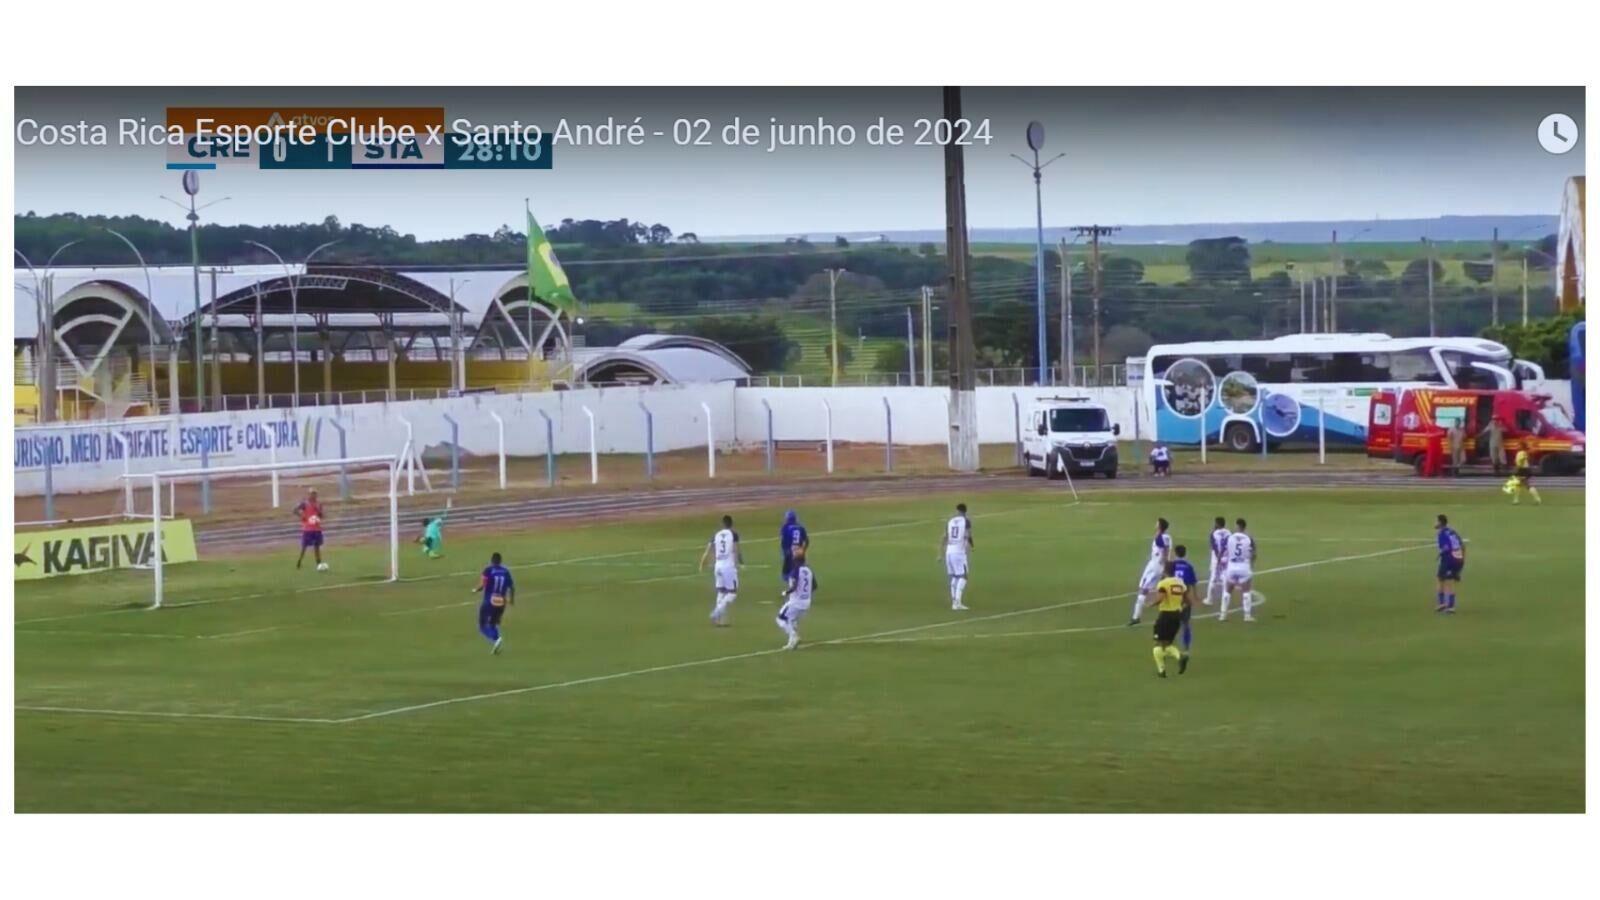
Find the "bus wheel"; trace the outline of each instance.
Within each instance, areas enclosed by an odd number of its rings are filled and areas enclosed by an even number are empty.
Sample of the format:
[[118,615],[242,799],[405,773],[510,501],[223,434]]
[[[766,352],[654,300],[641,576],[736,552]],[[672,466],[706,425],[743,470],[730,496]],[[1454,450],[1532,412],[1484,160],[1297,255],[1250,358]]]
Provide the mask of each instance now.
[[1251,429],[1242,423],[1234,423],[1227,428],[1223,436],[1223,442],[1227,449],[1236,452],[1250,452],[1256,449],[1256,443],[1254,435]]

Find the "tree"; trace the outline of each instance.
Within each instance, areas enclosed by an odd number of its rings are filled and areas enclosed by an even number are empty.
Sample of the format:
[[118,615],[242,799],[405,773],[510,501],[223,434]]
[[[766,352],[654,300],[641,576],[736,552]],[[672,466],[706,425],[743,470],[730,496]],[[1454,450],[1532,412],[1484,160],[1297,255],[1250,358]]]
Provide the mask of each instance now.
[[[1425,290],[1428,278],[1429,264],[1428,259],[1416,259],[1407,264],[1400,277],[1400,284],[1403,289],[1414,290]],[[1432,264],[1434,286],[1436,286],[1443,281],[1445,272],[1443,266],[1435,259]]]
[[850,242],[843,236],[836,236],[834,242],[835,247],[843,249],[850,247]]
[[1469,279],[1478,284],[1486,284],[1493,278],[1494,268],[1491,262],[1467,260],[1462,263],[1464,273]]
[[1558,240],[1557,235],[1551,234],[1542,238],[1523,254],[1529,268],[1543,270],[1554,267]]
[[773,316],[744,316],[710,317],[677,323],[672,329],[674,333],[692,335],[716,341],[739,355],[757,372],[769,372],[782,371],[797,348],[787,336],[780,321]]
[[1129,287],[1139,284],[1144,280],[1145,268],[1143,263],[1129,257],[1115,256],[1102,257],[1102,284],[1106,287]]
[[938,253],[937,245],[932,242],[922,242],[919,246],[918,251],[919,255],[929,258],[936,257]]
[[1531,321],[1527,326],[1509,323],[1485,328],[1481,333],[1483,337],[1502,343],[1510,350],[1514,358],[1529,360],[1542,366],[1548,378],[1565,379],[1571,377],[1569,335],[1573,326],[1584,318],[1582,308],[1574,312]]
[[[853,359],[853,353],[848,336],[841,334],[838,344],[839,352],[839,362],[838,367],[841,373],[849,366]],[[823,349],[824,360],[832,367],[833,351],[833,343],[831,338],[824,343]]]
[[697,244],[700,242],[696,232],[685,232],[678,235],[677,239],[679,243],[690,244]]
[[664,225],[658,223],[649,227],[648,232],[648,242],[655,245],[662,245],[668,243],[671,239],[673,234],[671,229]]
[[1246,242],[1241,237],[1230,237],[1199,239],[1189,243],[1185,258],[1192,280],[1199,283],[1212,283],[1222,281],[1248,281],[1250,277],[1250,256]]
[[1102,338],[1102,356],[1105,361],[1117,362],[1132,356],[1142,356],[1155,343],[1150,334],[1138,328],[1119,324],[1107,330]]

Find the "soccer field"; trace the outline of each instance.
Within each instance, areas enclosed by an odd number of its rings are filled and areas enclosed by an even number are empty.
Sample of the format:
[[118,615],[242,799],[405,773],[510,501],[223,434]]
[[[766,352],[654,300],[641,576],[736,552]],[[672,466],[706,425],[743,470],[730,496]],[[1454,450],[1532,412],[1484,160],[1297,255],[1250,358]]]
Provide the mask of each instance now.
[[[487,533],[447,533],[444,559],[430,560],[403,546],[401,584],[374,583],[387,566],[387,546],[329,544],[330,573],[294,570],[292,546],[169,568],[169,608],[148,612],[149,572],[16,584],[15,804],[19,811],[778,811],[1581,811],[1583,807],[1583,492],[1548,490],[1543,507],[1512,507],[1489,481],[1473,490],[1098,490],[1071,506],[1058,491],[1036,490],[801,505],[820,587],[798,651],[781,652],[776,534],[783,508],[733,509],[747,559],[731,629],[710,628],[711,575],[694,567],[722,512]],[[1190,672],[1156,679],[1148,626],[1124,628],[1157,515],[1200,557],[1213,516],[1247,517],[1260,546],[1258,622],[1197,620]],[[506,652],[493,657],[475,627],[477,573],[496,550],[518,578],[518,604],[505,616]],[[1458,616],[1433,614],[1433,515],[1444,511],[1470,544]],[[940,546],[942,525],[959,499],[970,504],[976,542],[966,613],[950,612]]]

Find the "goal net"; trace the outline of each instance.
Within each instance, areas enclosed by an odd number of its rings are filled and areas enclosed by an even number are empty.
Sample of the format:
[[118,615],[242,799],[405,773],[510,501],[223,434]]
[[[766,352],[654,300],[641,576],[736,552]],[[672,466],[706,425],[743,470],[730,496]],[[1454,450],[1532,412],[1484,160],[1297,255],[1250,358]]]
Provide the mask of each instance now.
[[[133,485],[131,517],[151,522],[152,551],[149,566],[153,574],[153,609],[166,602],[169,585],[162,551],[163,525],[180,515],[206,517],[195,539],[217,553],[280,544],[292,551],[311,542],[301,538],[302,524],[294,510],[314,493],[328,520],[319,524],[326,539],[346,546],[388,540],[387,570],[355,573],[394,582],[399,576],[398,483],[402,456],[388,455],[166,470],[122,476]],[[307,564],[316,557],[308,552]]]

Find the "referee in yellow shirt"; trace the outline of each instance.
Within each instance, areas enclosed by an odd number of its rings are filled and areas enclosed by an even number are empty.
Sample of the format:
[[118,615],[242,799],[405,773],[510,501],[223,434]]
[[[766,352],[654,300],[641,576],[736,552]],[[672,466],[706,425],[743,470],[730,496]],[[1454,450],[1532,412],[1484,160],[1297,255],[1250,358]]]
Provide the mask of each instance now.
[[1535,504],[1541,504],[1542,500],[1532,484],[1533,474],[1531,456],[1532,442],[1525,438],[1515,456],[1514,473],[1505,486],[1504,491],[1512,495],[1514,505],[1519,504],[1522,492],[1526,492],[1531,496]]
[[1175,563],[1169,561],[1164,567],[1164,576],[1155,586],[1155,596],[1158,613],[1154,626],[1155,645],[1152,650],[1158,677],[1167,678],[1167,659],[1178,659],[1180,675],[1186,671],[1189,656],[1173,645],[1183,625],[1183,612],[1189,586],[1177,576]]

